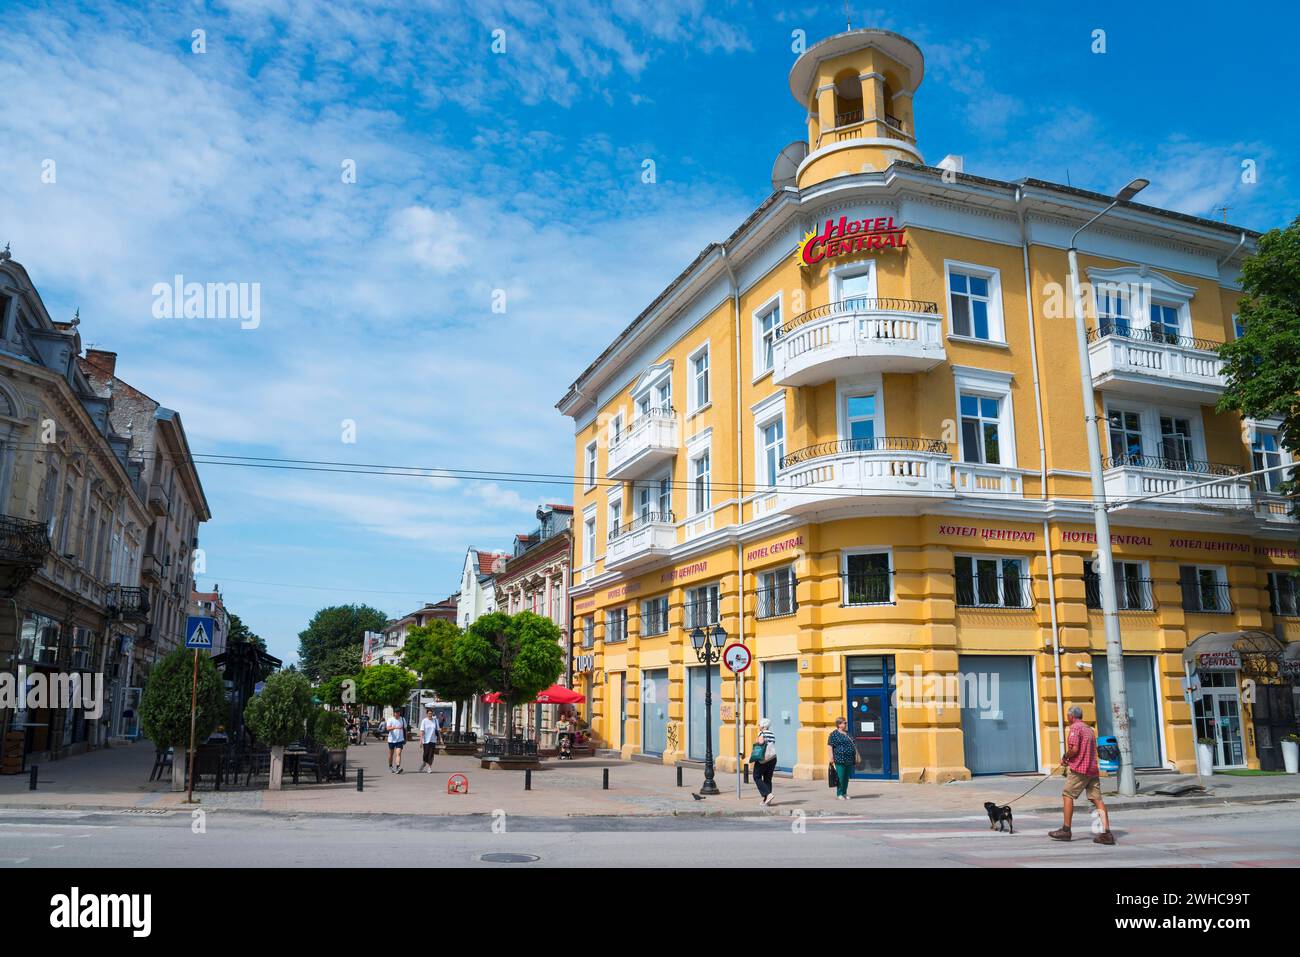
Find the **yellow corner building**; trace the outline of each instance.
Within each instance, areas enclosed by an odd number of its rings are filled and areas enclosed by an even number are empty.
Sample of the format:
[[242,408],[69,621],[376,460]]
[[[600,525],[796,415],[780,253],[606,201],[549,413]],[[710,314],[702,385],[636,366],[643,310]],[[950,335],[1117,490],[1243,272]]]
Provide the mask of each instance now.
[[[861,777],[931,782],[1051,768],[1059,761],[1065,709],[1078,703],[1103,736],[1111,732],[1080,368],[1067,265],[1071,234],[1111,202],[1107,196],[1037,180],[1005,182],[964,174],[956,158],[928,166],[916,146],[913,100],[924,73],[923,53],[907,38],[882,30],[853,30],[809,47],[790,70],[791,94],[808,111],[806,135],[777,158],[771,196],[722,243],[708,248],[588,366],[557,406],[575,422],[575,554],[572,592],[576,663],[596,739],[611,749],[671,764],[705,757],[705,674],[689,639],[694,628],[718,626],[753,654],[742,681],[713,666],[713,744],[719,770],[734,770],[765,716],[778,737],[778,768],[804,779],[826,774],[825,740],[837,716],[849,716]],[[1214,411],[1225,384],[1216,347],[1233,334],[1238,271],[1258,235],[1229,225],[1124,201],[1078,238],[1094,408],[1100,418],[1135,766],[1194,771],[1201,738],[1216,769],[1281,766],[1281,737],[1297,727],[1297,520],[1274,490],[1282,474],[1244,474],[1291,461],[1272,424]]]

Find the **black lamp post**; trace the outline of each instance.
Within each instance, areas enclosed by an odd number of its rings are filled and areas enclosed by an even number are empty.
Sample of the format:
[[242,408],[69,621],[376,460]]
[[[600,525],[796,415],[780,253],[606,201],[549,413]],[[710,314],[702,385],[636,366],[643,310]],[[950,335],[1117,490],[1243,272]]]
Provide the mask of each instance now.
[[705,777],[699,793],[703,795],[718,795],[720,792],[715,782],[715,775],[712,734],[712,721],[711,666],[720,661],[727,635],[721,625],[714,625],[711,630],[697,627],[691,632],[691,638],[697,658],[705,667],[705,730],[706,734]]

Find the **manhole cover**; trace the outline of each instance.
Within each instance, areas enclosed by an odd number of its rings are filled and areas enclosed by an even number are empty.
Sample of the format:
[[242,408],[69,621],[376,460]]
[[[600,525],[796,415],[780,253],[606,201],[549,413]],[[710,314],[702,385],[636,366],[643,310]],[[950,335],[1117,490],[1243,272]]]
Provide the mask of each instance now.
[[495,863],[530,863],[538,860],[540,856],[520,853],[506,853],[488,853],[480,856],[480,860],[484,862]]

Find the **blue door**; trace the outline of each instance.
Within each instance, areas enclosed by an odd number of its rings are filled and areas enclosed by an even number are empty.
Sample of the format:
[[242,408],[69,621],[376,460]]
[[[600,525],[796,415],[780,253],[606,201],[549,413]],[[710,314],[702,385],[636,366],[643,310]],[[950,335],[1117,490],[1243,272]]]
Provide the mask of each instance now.
[[799,704],[797,662],[793,660],[762,662],[763,716],[771,720],[771,729],[776,737],[778,770],[791,771],[796,763],[799,725],[798,710]]
[[669,699],[668,669],[643,671],[641,695],[642,731],[642,752],[651,755],[662,755],[666,749]]
[[[703,761],[706,755],[706,742],[705,669],[701,667],[687,668],[689,697],[688,722],[689,726],[688,745],[688,758]],[[715,761],[718,755],[721,727],[721,698],[719,693],[720,681],[719,667],[715,665],[709,668],[709,680],[711,684],[712,704],[711,710],[712,724],[712,748]]]
[[857,749],[857,760],[853,778],[882,779],[896,778],[898,764],[896,730],[896,712],[893,699],[894,669],[892,655],[849,658],[846,665],[847,691],[847,718],[850,734]]

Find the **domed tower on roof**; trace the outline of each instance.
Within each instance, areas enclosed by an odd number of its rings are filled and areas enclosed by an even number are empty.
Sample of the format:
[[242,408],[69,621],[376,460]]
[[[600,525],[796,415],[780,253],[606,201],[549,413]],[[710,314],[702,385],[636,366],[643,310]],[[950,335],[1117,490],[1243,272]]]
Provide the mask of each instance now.
[[799,167],[796,184],[802,188],[842,175],[884,170],[896,160],[919,163],[925,162],[915,145],[912,98],[924,75],[924,58],[918,46],[899,34],[879,29],[858,29],[832,36],[807,49],[796,61],[789,74],[791,93],[808,111],[808,154]]

